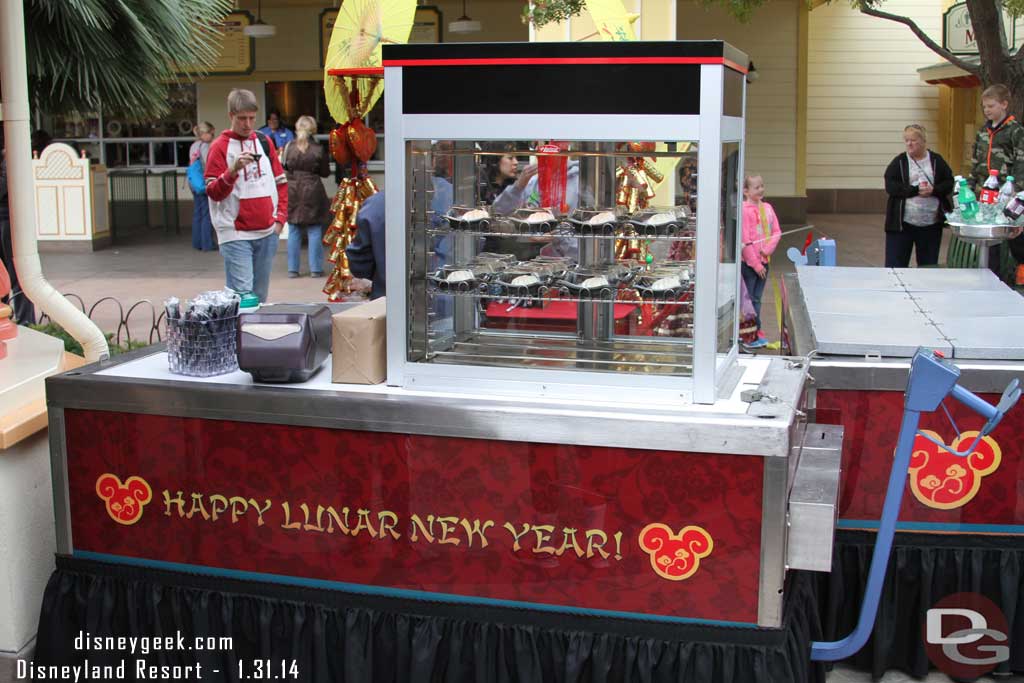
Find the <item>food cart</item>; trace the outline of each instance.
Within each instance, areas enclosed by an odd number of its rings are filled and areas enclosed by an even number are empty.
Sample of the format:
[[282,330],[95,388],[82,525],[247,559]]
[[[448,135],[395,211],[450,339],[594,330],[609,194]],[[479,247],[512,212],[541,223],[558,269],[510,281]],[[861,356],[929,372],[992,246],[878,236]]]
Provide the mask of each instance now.
[[[816,422],[843,426],[844,436],[837,540],[823,620],[827,636],[849,631],[861,597],[882,508],[911,356],[920,345],[940,351],[960,369],[960,384],[991,401],[1012,379],[1024,377],[1024,347],[1019,338],[1024,316],[1024,301],[987,269],[909,269],[797,267],[797,274],[784,276],[785,325],[792,353],[812,356],[811,410]],[[1024,491],[1019,484],[1024,466],[1019,435],[1024,427],[1024,416],[1015,411],[996,434],[986,436],[967,458],[957,457],[918,435],[897,525],[897,534],[873,640],[856,658],[876,676],[893,667],[923,677],[929,668],[923,638],[897,635],[921,633],[926,611],[942,597],[961,592],[981,592],[1002,610],[1010,625],[1010,640],[1019,640],[1024,632],[1020,609],[1024,544]],[[973,441],[977,419],[962,405],[950,402],[948,417],[940,411],[924,418],[922,425],[936,439],[960,451]],[[1000,671],[1024,670],[1024,651],[1015,646]],[[950,422],[972,428],[960,432]]]
[[[160,662],[222,671],[257,665],[300,680],[577,680],[581,677],[694,676],[700,680],[801,681],[821,674],[806,659],[817,619],[809,578],[792,570],[829,568],[842,429],[806,422],[806,363],[786,358],[737,358],[737,219],[741,200],[745,56],[722,42],[386,45],[387,383],[376,385],[332,384],[330,366],[300,385],[257,385],[242,371],[201,380],[171,375],[159,346],[65,374],[48,382],[59,558],[41,618],[40,658],[53,664],[82,661],[68,639],[80,629],[141,635],[178,628],[193,634],[234,636],[234,652],[162,652]],[[504,214],[479,202],[480,173],[487,154],[520,156],[538,167],[536,190]],[[662,160],[697,159],[696,213],[678,207],[694,203],[644,185]],[[495,306],[569,309],[571,327],[518,325],[515,317],[487,314]],[[681,322],[670,337],[617,323],[624,307],[638,317],[668,305]],[[687,243],[690,258],[616,259],[623,242],[653,254],[658,244]],[[482,250],[488,238],[523,243],[526,258]],[[454,205],[436,209],[437,168],[445,168]],[[651,189],[652,201],[629,205],[630,192]],[[88,653],[95,663],[112,663],[110,653]]]

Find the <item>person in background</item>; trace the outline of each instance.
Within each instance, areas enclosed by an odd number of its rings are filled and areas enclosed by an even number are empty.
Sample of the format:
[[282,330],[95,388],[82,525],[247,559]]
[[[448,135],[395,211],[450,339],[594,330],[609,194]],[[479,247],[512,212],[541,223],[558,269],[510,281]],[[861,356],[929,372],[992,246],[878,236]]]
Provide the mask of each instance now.
[[[493,201],[492,209],[495,214],[506,215],[520,208],[527,207],[537,208],[541,206],[541,197],[539,187],[539,164],[529,164],[517,172],[515,182],[507,186]],[[593,198],[580,186],[580,161],[571,157],[567,163],[565,193],[565,201],[570,212],[581,206],[593,206]],[[543,256],[557,256],[578,259],[578,240],[572,237],[555,236],[530,239],[547,242],[540,252]],[[564,152],[572,149],[571,143],[564,141],[549,141]],[[543,140],[538,142],[538,147],[544,144]]]
[[281,153],[281,161],[287,173],[288,183],[288,218],[289,228],[287,254],[288,260],[288,278],[298,278],[300,273],[302,234],[308,237],[308,260],[310,276],[314,278],[322,277],[324,273],[322,236],[324,223],[330,211],[330,202],[321,179],[328,176],[330,172],[327,151],[313,139],[317,129],[316,121],[310,116],[301,116],[296,123],[297,136],[295,140],[286,144]]
[[[518,159],[511,152],[511,146],[503,144],[487,150],[493,153],[481,156],[479,187],[479,200],[486,204],[490,204],[510,185],[516,182],[518,171]],[[524,187],[529,178],[520,183]],[[500,155],[496,152],[509,152]]]
[[904,127],[903,138],[906,152],[895,157],[886,169],[884,176],[885,187],[888,197],[885,224],[886,237],[885,267],[905,268],[909,266],[912,251],[916,250],[916,259],[918,267],[937,265],[942,239],[942,230],[945,220],[944,215],[952,210],[950,196],[954,189],[953,171],[940,155],[927,149],[926,128],[915,123]]
[[258,106],[254,94],[249,90],[235,89],[229,93],[227,101],[231,127],[212,142],[208,157],[205,176],[212,220],[225,266],[226,286],[240,294],[254,292],[262,303],[268,300],[270,275],[280,233],[288,215],[288,195],[287,180],[272,140],[260,136],[254,129]]
[[761,324],[761,302],[768,276],[770,259],[778,244],[781,237],[781,230],[778,219],[772,205],[764,201],[765,185],[762,176],[755,174],[748,174],[744,177],[743,188],[744,201],[743,206],[741,276],[748,292],[756,314],[757,338],[752,342],[743,346],[748,350],[767,347]]
[[977,133],[972,153],[970,172],[967,178],[969,186],[977,193],[989,175],[990,170],[998,170],[1000,184],[1004,183],[1007,175],[1014,175],[1018,190],[1024,186],[1024,127],[1009,112],[1011,93],[1004,84],[994,84],[983,91],[981,97],[982,111],[986,121]]
[[38,157],[46,147],[50,145],[53,141],[52,137],[45,129],[38,129],[31,134],[30,142],[32,152],[34,157]]
[[10,277],[11,289],[7,303],[12,307],[15,321],[22,325],[35,324],[35,310],[32,301],[22,292],[15,268],[12,240],[8,198],[6,156],[3,128],[0,124],[0,258]]
[[[1024,127],[1009,112],[1011,93],[1004,84],[995,84],[985,89],[981,95],[981,106],[986,122],[977,133],[972,153],[970,172],[966,179],[972,190],[978,194],[989,175],[989,170],[998,170],[1000,186],[1004,183],[1008,175],[1014,176],[1017,192],[1024,188]],[[999,245],[990,246],[989,258],[990,268],[998,275],[1000,270]]]
[[357,215],[357,234],[346,249],[350,270],[354,276],[371,280],[372,286],[370,299],[374,299],[386,296],[385,216],[385,198],[383,189],[365,200]]
[[267,125],[259,129],[259,132],[271,139],[278,150],[283,150],[284,146],[295,139],[295,134],[285,126],[282,121],[278,110],[272,109],[268,114],[266,123]]
[[194,202],[192,225],[192,248],[202,251],[214,251],[217,247],[215,235],[211,219],[209,203],[205,190],[205,183],[196,184],[192,182],[193,172],[193,166],[198,173],[198,180],[202,182],[211,143],[216,133],[215,127],[210,122],[203,122],[195,126],[194,133],[197,139],[192,143],[189,153],[189,174],[190,186],[193,192]]
[[[512,153],[516,147],[508,143],[493,143],[483,148],[487,153],[479,156],[479,170],[477,194],[478,201],[484,204],[491,204],[509,188],[518,185],[519,190],[524,189],[533,172],[531,167],[526,167],[521,178],[519,172],[519,161]],[[487,252],[511,253],[521,260],[527,260],[536,256],[541,247],[534,244],[523,242],[514,237],[501,237],[492,235],[485,239],[481,250]]]

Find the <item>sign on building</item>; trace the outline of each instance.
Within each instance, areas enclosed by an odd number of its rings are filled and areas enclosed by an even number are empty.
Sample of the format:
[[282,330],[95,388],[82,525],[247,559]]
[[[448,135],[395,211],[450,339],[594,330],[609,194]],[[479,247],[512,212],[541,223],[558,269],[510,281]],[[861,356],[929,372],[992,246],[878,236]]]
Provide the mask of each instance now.
[[[956,55],[965,56],[975,56],[979,54],[975,31],[972,25],[966,2],[964,1],[952,5],[943,15],[943,47]],[[1013,18],[1004,7],[1002,11],[1007,41],[1017,49],[1024,43],[1024,17]]]

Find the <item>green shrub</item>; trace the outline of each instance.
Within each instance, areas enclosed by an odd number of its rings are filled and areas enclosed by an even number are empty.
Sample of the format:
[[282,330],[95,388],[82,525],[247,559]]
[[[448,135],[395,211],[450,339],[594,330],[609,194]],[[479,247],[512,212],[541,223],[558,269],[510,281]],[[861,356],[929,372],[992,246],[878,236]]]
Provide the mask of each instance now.
[[[84,351],[80,343],[76,340],[59,324],[52,322],[44,324],[35,324],[28,326],[32,329],[62,340],[66,351],[84,357]],[[148,346],[150,343],[137,340],[132,340],[120,345],[113,343],[114,333],[105,333],[111,356],[117,355]]]

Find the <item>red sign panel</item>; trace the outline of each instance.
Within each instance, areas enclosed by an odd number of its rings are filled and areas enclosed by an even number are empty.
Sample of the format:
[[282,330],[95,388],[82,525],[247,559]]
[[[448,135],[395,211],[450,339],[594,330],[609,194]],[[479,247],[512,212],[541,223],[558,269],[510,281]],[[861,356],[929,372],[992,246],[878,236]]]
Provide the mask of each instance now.
[[273,580],[273,575],[332,582],[347,590],[377,588],[545,607],[564,607],[643,615],[748,623],[757,621],[763,458],[434,437],[92,411],[65,410],[73,546],[76,551],[228,570]]
[[[1024,462],[1019,435],[1024,433],[1024,411],[1010,411],[994,432],[980,442],[970,454],[961,457],[944,450],[928,439],[918,436],[915,443],[899,520],[903,528],[922,530],[1003,533],[1024,533],[1024,488],[1018,484],[1024,480]],[[856,522],[876,522],[880,518],[903,409],[903,392],[827,390],[817,392],[817,422],[843,424],[844,433],[839,516],[846,526],[857,526]],[[947,408],[963,432],[958,436],[943,411],[922,415],[920,427],[934,439],[962,452],[973,443],[983,420],[969,409],[954,401],[947,401]],[[985,400],[994,403],[999,401],[999,395],[985,395]]]

